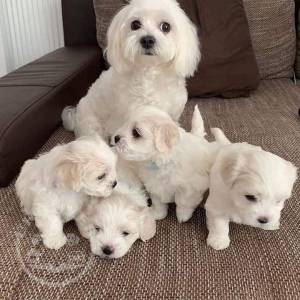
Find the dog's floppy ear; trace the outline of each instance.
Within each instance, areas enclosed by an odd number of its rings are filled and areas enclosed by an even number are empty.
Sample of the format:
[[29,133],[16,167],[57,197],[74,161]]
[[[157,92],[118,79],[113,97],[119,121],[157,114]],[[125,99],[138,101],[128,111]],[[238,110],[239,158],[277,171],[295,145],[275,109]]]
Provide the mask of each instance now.
[[55,184],[56,186],[61,188],[70,189],[76,192],[80,192],[80,181],[81,179],[79,165],[78,163],[70,159],[66,158],[59,163],[56,168],[56,175]]
[[178,38],[176,55],[174,61],[176,73],[183,77],[192,77],[197,68],[201,56],[199,46],[199,42],[198,38],[197,31],[194,25],[186,15],[183,12],[178,14],[178,18],[177,22],[179,25],[177,29],[178,31]]
[[127,68],[125,60],[122,53],[122,33],[124,25],[124,22],[126,18],[128,10],[128,6],[125,6],[115,15],[109,27],[107,34],[107,47],[105,50],[106,58],[110,65],[120,73],[124,72]]
[[176,145],[179,140],[179,131],[178,127],[174,122],[170,121],[171,122],[166,122],[158,126],[155,131],[155,145],[158,151],[164,153],[168,151],[175,145]]
[[[140,222],[139,229],[139,234],[142,241],[144,242],[150,239],[155,235],[156,231],[156,223],[154,218],[150,213],[146,212],[145,212],[142,217]],[[148,208],[145,209],[148,210]]]
[[221,162],[220,163],[220,174],[223,181],[228,185],[232,186],[238,177],[240,173],[241,169],[241,158],[238,156],[232,156],[228,155],[223,157]]
[[241,154],[239,153],[235,153],[230,155],[225,155],[222,159],[220,168],[220,173],[223,180],[226,184],[232,187],[239,182],[247,183],[247,185],[253,185],[254,182],[258,183],[259,181],[262,185],[262,179],[255,167],[256,166],[256,162],[254,158],[256,154],[250,153],[245,153]]
[[99,202],[99,199],[94,197],[89,197],[89,201],[85,202],[80,212],[76,217],[75,220],[80,233],[84,238],[89,239],[94,230],[94,225],[92,221],[92,216],[95,214],[96,210],[96,206]]
[[296,166],[292,163],[288,161],[285,161],[287,169],[287,173],[286,171],[287,177],[289,182],[290,190],[292,190],[294,184],[298,176],[298,170]]

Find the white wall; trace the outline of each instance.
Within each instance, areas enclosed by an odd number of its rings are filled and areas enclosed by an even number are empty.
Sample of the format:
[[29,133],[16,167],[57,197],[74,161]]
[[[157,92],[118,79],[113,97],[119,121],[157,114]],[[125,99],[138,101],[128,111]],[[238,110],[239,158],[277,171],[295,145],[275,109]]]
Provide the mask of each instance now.
[[7,73],[43,55],[63,46],[64,44],[61,5],[61,0],[0,0],[0,29],[2,33],[3,43],[3,47],[5,55],[5,63],[7,67]]
[[0,77],[4,76],[7,72],[6,62],[5,57],[4,47],[3,40],[1,32],[1,29],[0,31]]

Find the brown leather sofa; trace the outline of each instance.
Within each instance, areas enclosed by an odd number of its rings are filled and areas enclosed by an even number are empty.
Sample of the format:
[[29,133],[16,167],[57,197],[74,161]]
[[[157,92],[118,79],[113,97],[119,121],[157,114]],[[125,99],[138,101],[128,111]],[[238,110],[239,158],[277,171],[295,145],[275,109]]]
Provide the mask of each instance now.
[[98,46],[96,39],[95,19],[92,1],[81,1],[62,0],[65,43],[65,47],[46,55],[35,61],[24,66],[0,79],[0,187],[7,186],[11,180],[17,173],[25,160],[33,156],[60,123],[60,115],[63,107],[77,102],[87,91],[92,82],[99,76],[104,67],[101,50]]

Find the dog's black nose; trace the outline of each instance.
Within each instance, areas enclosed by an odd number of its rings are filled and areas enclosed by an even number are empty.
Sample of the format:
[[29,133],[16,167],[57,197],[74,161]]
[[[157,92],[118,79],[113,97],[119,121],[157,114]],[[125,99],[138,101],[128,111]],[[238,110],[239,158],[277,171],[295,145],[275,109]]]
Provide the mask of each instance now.
[[112,188],[115,188],[117,185],[117,181],[114,181],[112,185]]
[[116,135],[114,139],[116,144],[117,143],[120,141],[121,137],[118,135]]
[[107,246],[106,246],[102,248],[103,253],[106,255],[111,255],[113,253],[113,249],[111,247]]
[[142,37],[140,41],[141,44],[144,49],[151,49],[153,48],[156,41],[154,37],[152,36],[149,35]]
[[152,199],[149,197],[148,196],[147,202],[147,206],[150,207],[152,206]]
[[264,224],[268,223],[269,221],[267,217],[260,217],[257,219],[259,223]]

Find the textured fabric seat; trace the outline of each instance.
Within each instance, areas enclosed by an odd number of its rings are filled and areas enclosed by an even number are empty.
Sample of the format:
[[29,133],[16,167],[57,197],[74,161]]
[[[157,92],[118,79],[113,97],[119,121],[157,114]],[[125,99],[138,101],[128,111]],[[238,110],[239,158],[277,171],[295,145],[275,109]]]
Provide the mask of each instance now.
[[91,83],[98,77],[102,68],[101,59],[101,51],[97,46],[83,47],[61,48],[15,71],[0,79],[0,186],[5,186],[17,173],[24,160],[33,155],[46,140],[60,122],[60,114],[64,106],[72,104],[84,96]]
[[[231,225],[231,246],[226,250],[218,252],[206,246],[207,233],[204,210],[200,207],[189,222],[182,224],[177,223],[173,206],[170,210],[168,218],[158,222],[157,235],[146,243],[137,242],[124,258],[113,261],[91,256],[89,242],[81,238],[75,225],[71,222],[65,228],[69,239],[67,245],[58,251],[47,250],[41,243],[36,227],[22,216],[13,186],[0,190],[1,248],[0,246],[1,297],[5,299],[158,299],[300,299],[300,201],[300,184],[297,180],[292,198],[288,202],[283,212],[281,228],[277,231],[265,231],[235,224]],[[287,79],[263,81],[258,89],[250,98],[232,99],[227,100],[214,98],[189,101],[181,121],[186,128],[190,128],[190,121],[194,105],[199,105],[208,132],[209,127],[221,127],[232,141],[245,141],[262,146],[266,150],[271,151],[293,162],[296,166],[300,167],[300,122],[297,113],[300,102],[300,88]],[[73,135],[59,128],[39,152],[49,150],[58,143],[67,142],[73,139]]]

